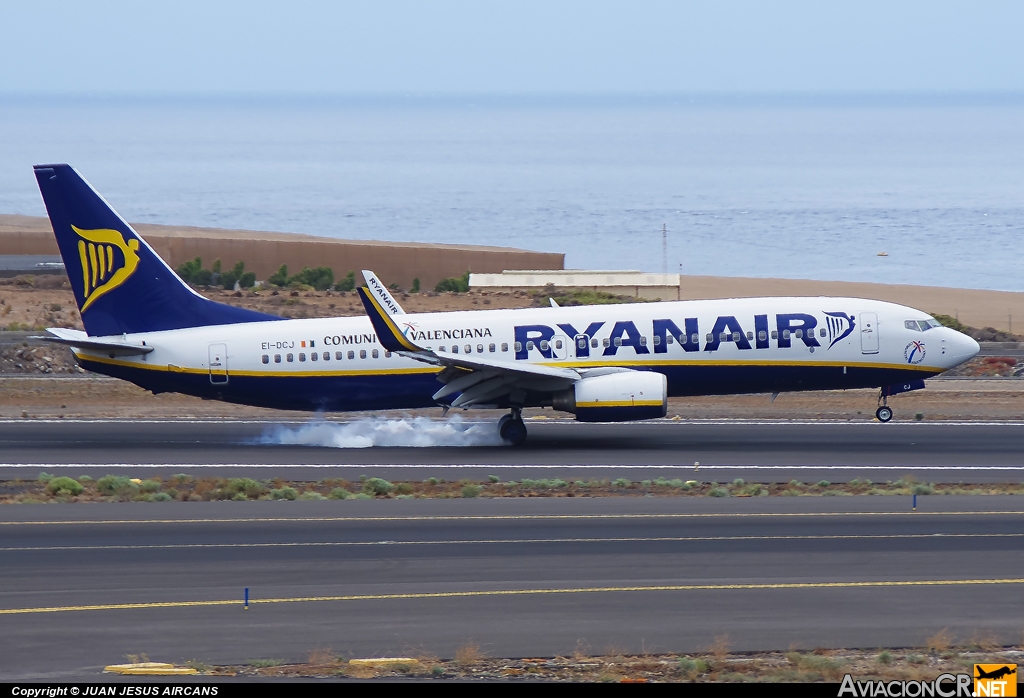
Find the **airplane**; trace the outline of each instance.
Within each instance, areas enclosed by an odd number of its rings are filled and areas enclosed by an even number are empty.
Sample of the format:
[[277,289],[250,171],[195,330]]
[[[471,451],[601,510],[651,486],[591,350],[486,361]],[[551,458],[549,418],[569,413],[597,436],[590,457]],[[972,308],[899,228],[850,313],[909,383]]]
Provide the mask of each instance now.
[[424,408],[491,408],[508,412],[497,423],[502,440],[519,445],[528,437],[521,410],[543,406],[572,414],[581,422],[630,421],[666,417],[668,397],[784,392],[879,387],[877,420],[890,421],[889,396],[924,387],[924,381],[975,356],[981,350],[976,340],[944,326],[920,310],[877,300],[829,297],[772,297],[561,307],[448,312],[406,313],[386,286],[368,270],[359,292],[367,316],[320,319],[288,319],[210,301],[187,285],[70,165],[52,164],[33,167],[86,331],[49,327],[47,340],[69,346],[81,368],[129,381],[154,393],[175,392],[247,405],[306,411],[351,411]]

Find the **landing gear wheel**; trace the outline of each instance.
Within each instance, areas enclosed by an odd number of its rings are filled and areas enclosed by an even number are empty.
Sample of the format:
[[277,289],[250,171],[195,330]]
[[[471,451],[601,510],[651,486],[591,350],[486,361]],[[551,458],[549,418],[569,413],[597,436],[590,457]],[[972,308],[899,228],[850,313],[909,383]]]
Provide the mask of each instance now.
[[893,415],[893,411],[890,407],[886,406],[880,406],[876,411],[875,416],[879,421],[884,423],[888,422],[892,419]]
[[525,425],[521,419],[507,414],[499,423],[499,435],[502,440],[514,446],[519,445],[524,442],[527,437],[527,431]]

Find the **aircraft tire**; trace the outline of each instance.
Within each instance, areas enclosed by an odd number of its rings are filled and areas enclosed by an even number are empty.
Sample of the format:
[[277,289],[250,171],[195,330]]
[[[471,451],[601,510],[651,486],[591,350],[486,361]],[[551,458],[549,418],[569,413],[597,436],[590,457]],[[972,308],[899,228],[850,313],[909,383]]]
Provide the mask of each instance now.
[[883,423],[889,422],[893,416],[893,410],[887,406],[880,406],[876,411],[875,415],[878,420]]
[[525,425],[521,419],[517,419],[507,415],[507,421],[503,419],[503,423],[499,423],[499,435],[502,440],[514,446],[518,446],[526,440],[527,432]]

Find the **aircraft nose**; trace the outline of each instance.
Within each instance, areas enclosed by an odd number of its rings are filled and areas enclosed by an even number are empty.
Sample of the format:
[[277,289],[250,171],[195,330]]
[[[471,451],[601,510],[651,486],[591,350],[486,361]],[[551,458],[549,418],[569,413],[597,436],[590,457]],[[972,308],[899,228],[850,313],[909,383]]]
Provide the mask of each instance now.
[[976,356],[981,350],[980,344],[973,338],[965,334],[951,330],[951,337],[948,343],[947,350],[947,356],[950,362],[950,367],[960,364]]

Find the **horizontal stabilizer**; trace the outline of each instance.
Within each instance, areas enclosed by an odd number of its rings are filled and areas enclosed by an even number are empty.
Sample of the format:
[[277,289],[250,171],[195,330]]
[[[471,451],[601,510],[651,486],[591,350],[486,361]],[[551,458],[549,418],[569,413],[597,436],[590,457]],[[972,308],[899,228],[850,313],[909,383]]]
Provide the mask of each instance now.
[[131,356],[148,354],[155,349],[151,346],[91,338],[84,332],[59,328],[51,328],[47,330],[56,336],[41,336],[32,338],[95,352],[101,352],[107,354],[112,358],[116,356]]

